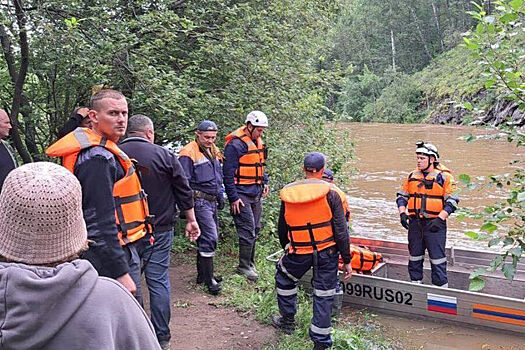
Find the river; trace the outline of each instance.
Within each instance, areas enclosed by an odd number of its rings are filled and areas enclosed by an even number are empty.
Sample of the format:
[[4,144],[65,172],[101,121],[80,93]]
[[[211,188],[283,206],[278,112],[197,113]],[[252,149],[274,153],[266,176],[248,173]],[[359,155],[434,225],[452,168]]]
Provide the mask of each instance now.
[[[350,178],[350,184],[345,188],[351,208],[353,235],[402,241],[406,241],[407,231],[400,226],[398,213],[395,203],[395,194],[410,171],[416,168],[415,143],[422,140],[435,144],[438,148],[441,162],[452,170],[457,179],[463,172],[473,178],[508,173],[513,171],[515,165],[509,164],[514,159],[525,159],[525,154],[504,138],[500,139],[493,138],[497,131],[466,126],[453,126],[422,124],[380,124],[345,123],[339,126],[348,130],[355,145],[356,158],[351,162],[357,173]],[[463,233],[471,230],[477,230],[481,224],[472,220],[461,222],[452,215],[448,223],[447,243],[462,247],[486,247],[486,242],[473,240]],[[477,209],[488,205],[505,196],[504,192],[495,188],[471,190],[463,189],[460,194],[460,206]],[[477,137],[476,141],[467,143],[463,137],[469,133]]]

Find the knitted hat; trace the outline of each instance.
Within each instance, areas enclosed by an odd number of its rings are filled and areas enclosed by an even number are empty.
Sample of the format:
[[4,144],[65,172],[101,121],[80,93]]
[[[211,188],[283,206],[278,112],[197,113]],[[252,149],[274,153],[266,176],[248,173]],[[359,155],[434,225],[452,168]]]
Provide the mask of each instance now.
[[49,162],[38,162],[26,164],[10,172],[5,181],[0,196],[0,255],[15,262],[37,265],[59,262],[78,253],[85,244],[87,239],[86,225],[83,219],[81,187],[75,176],[63,167]]

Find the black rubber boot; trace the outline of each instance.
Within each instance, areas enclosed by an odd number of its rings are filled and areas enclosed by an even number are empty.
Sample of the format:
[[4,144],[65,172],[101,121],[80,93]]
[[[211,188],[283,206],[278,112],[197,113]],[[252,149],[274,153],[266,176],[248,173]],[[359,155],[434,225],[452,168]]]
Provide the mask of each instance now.
[[239,265],[237,268],[237,273],[244,275],[248,279],[252,281],[257,281],[258,277],[257,273],[250,267],[250,264],[252,252],[252,246],[239,245]]
[[218,295],[222,288],[220,284],[213,278],[213,272],[214,268],[213,261],[213,257],[200,257],[202,273],[204,280],[206,286],[209,293],[213,295]]
[[[204,277],[202,273],[200,258],[201,259],[200,253],[198,251],[197,253],[197,260],[196,258],[197,264],[196,262],[197,270],[197,276],[196,283],[198,284],[202,284],[204,281]],[[214,278],[216,282],[222,282],[223,279],[222,276],[218,275],[214,275]]]
[[329,347],[325,345],[318,343],[314,343],[314,345],[313,350],[321,350],[328,349]]
[[250,260],[250,265],[249,265],[252,270],[257,274],[259,272],[256,270],[255,261],[255,247],[256,243],[254,242],[252,246],[252,248]]
[[294,331],[296,326],[295,324],[294,317],[285,317],[278,315],[274,315],[272,318],[272,324],[273,326],[281,331],[286,334],[292,334]]

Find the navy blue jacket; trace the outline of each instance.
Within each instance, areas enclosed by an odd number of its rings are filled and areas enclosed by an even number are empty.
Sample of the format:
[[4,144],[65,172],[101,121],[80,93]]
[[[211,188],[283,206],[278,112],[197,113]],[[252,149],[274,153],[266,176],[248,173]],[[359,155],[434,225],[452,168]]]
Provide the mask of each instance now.
[[[225,189],[229,202],[231,203],[239,199],[239,193],[251,197],[256,197],[262,195],[262,186],[256,184],[252,185],[235,185],[234,180],[235,171],[239,166],[239,158],[247,153],[249,147],[240,139],[234,138],[226,145],[224,153],[225,160],[223,166],[224,183]],[[268,176],[266,172],[263,173],[264,178],[263,183],[268,185]]]
[[194,207],[193,194],[185,175],[183,168],[172,151],[158,145],[150,143],[148,140],[140,137],[131,137],[124,140],[119,146],[129,157],[138,161],[139,165],[147,168],[149,170],[141,172],[141,184],[148,196],[148,202],[150,214],[155,215],[154,224],[155,231],[160,232],[173,229],[176,211],[175,204],[183,211],[190,209]]

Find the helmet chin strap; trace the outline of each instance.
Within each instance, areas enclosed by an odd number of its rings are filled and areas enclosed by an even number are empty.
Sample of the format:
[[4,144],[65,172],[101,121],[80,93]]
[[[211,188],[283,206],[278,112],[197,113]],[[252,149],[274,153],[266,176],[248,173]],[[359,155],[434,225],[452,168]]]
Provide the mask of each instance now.
[[[246,126],[246,130],[247,128],[249,135],[250,133],[250,137],[253,141],[253,132],[255,129],[255,128],[250,122],[250,124]],[[251,129],[250,131],[250,127],[251,125]]]
[[427,171],[431,165],[433,163],[430,161],[430,157],[428,154],[427,158],[428,160],[428,164],[426,168],[421,171],[426,172],[427,172]]

